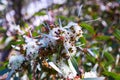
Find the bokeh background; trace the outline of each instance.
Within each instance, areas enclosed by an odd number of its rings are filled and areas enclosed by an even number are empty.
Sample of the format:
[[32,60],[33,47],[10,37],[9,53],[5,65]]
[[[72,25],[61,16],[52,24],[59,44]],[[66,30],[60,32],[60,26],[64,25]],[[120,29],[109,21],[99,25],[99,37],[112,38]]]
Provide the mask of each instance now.
[[[80,55],[76,58],[78,62],[79,66],[83,67],[85,71],[90,71],[94,66],[94,65],[98,64],[97,71],[99,75],[103,75],[109,80],[120,80],[120,29],[120,0],[0,0],[0,76],[1,76],[8,71],[7,66],[9,58],[9,55],[13,53],[13,49],[10,45],[15,45],[22,44],[22,42],[17,41],[18,37],[20,40],[21,38],[15,31],[16,27],[13,25],[20,25],[20,27],[27,31],[30,27],[32,29],[32,33],[33,37],[38,35],[36,30],[40,29],[41,28],[41,24],[44,22],[50,21],[55,23],[58,24],[58,20],[61,19],[62,25],[65,26],[68,22],[72,21],[78,23],[82,28],[84,33],[83,34],[84,38],[79,39],[83,45],[82,44],[83,49]],[[92,52],[91,55],[86,49],[90,49]],[[95,54],[93,56],[92,54],[93,52]]]

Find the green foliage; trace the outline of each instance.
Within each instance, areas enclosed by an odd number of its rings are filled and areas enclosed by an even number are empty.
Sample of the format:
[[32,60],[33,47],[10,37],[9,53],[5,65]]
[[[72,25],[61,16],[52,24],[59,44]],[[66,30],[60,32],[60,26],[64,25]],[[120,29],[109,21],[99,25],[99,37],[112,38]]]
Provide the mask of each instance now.
[[120,30],[116,29],[113,35],[119,40],[120,40]]
[[89,31],[92,35],[95,34],[94,28],[90,25],[84,22],[80,23],[80,26],[84,28]]
[[119,74],[112,72],[103,72],[103,75],[107,76],[109,79],[110,80],[120,80],[120,74]]
[[79,69],[78,63],[74,57],[73,58],[72,56],[71,61],[74,67],[78,74],[80,74]]
[[0,32],[5,33],[6,31],[7,30],[3,29],[4,28],[0,26]]
[[95,58],[89,55],[89,52],[86,56],[86,58],[88,61],[89,63],[89,61],[95,64],[96,60]]
[[[119,54],[120,38],[120,26],[119,28],[120,23],[118,15],[120,9],[118,5],[119,0],[104,1],[100,0],[101,4],[99,4],[99,0],[91,1],[93,0],[88,1],[86,0],[82,1],[78,0],[73,0],[69,1],[62,6],[63,5],[55,5],[49,8],[52,11],[54,16],[54,8],[57,12],[58,9],[57,16],[55,12],[55,25],[59,26],[59,22],[58,19],[61,19],[62,25],[63,26],[70,22],[70,21],[77,22],[81,22],[80,25],[81,26],[83,31],[83,35],[75,45],[79,47],[79,46],[83,48],[83,49],[84,50],[78,50],[80,51],[80,55],[72,57],[71,60],[73,66],[77,72],[77,73],[81,73],[79,71],[79,66],[85,67],[84,68],[85,72],[88,71],[90,71],[93,67],[94,65],[98,63],[97,71],[99,72],[98,75],[103,75],[109,78],[107,79],[110,80],[120,80],[120,74],[116,74],[119,73],[120,73],[120,63],[119,63],[116,65],[115,66],[116,55]],[[0,51],[7,51],[7,50],[12,48],[11,45],[20,45],[25,44],[25,42],[23,38],[23,36],[17,35],[12,35],[12,37],[14,37],[4,48],[0,48]],[[8,37],[7,32],[9,28],[9,26],[7,27],[3,24],[0,24],[0,37],[2,37],[0,41],[0,45],[4,46],[5,43]],[[32,33],[33,38],[37,38],[40,36],[41,28],[46,25],[41,24],[38,26],[34,26],[34,30],[31,31]],[[29,25],[31,25],[33,23],[29,20],[31,19],[27,20],[21,19],[16,21],[20,22],[20,26],[24,31],[24,28],[29,28]],[[76,16],[78,10],[76,8],[77,5],[81,5],[79,3],[83,4],[83,7],[81,13],[82,14],[80,17]],[[32,17],[37,16],[43,16],[47,14],[46,10],[42,10],[32,15]],[[2,70],[4,71],[8,71],[6,67],[7,67],[8,61],[7,61],[3,63],[0,63],[3,66],[0,66],[0,74]],[[84,49],[90,49],[91,49],[92,53],[96,54],[98,56],[97,58],[90,55],[89,52],[85,51]],[[63,15],[61,12],[59,15],[59,11],[62,9],[68,11],[68,15],[66,12],[67,15]],[[58,49],[57,57],[59,57],[61,52],[61,46],[55,46],[59,48]],[[32,73],[29,67],[28,77],[32,80]],[[107,7],[108,9],[102,11],[101,9],[102,7],[101,6]],[[108,72],[108,67],[110,66],[112,67],[112,71],[110,72]],[[51,61],[53,60],[52,56],[47,56]],[[110,47],[113,49],[111,51],[107,48]],[[96,19],[100,17],[101,21]],[[87,65],[87,63],[91,63],[91,65]],[[18,17],[18,15],[16,16],[17,12],[14,17]],[[87,20],[89,23],[85,22],[83,22]],[[82,63],[82,59],[86,59],[83,61]],[[56,70],[50,70],[54,72]],[[0,15],[2,14],[0,11]],[[49,74],[46,76],[50,76]],[[15,8],[16,10],[18,9],[16,8]],[[91,20],[90,23],[89,20],[90,20]],[[2,27],[1,25],[2,25],[4,26]],[[24,33],[27,34],[27,33],[28,32]],[[46,57],[45,55],[44,58]],[[83,11],[83,15],[82,13]]]
[[34,16],[43,16],[47,13],[45,11],[42,11],[35,13]]
[[104,55],[107,60],[107,63],[110,64],[111,64],[115,61],[114,58],[110,53],[106,52],[105,51]]
[[102,35],[96,37],[97,40],[101,40],[106,41],[110,39],[110,36]]
[[85,37],[81,37],[80,40],[81,44],[85,44],[84,45],[87,43]]

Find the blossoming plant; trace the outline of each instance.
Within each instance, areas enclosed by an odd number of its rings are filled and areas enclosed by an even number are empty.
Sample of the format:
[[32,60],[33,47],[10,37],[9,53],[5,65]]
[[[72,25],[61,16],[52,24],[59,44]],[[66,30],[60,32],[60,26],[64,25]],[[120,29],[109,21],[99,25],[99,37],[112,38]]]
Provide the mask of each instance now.
[[[61,25],[61,21],[59,19],[60,25],[58,26],[51,22],[46,22],[47,25],[43,24],[40,30],[36,31],[37,35],[38,36],[33,35],[35,29],[29,29],[28,31],[24,30],[21,30],[20,27],[16,26],[17,28],[14,29],[17,35],[21,36],[19,40],[19,38],[15,41],[22,41],[22,44],[13,45],[11,46],[15,49],[13,54],[10,55],[9,60],[9,66],[10,71],[6,80],[10,80],[12,78],[16,77],[21,79],[22,80],[30,80],[28,79],[36,80],[53,79],[51,80],[60,79],[64,79],[68,80],[75,79],[79,80],[82,79],[90,79],[101,80],[105,79],[103,77],[97,78],[97,74],[96,71],[86,72],[84,74],[84,69],[82,68],[80,68],[80,62],[76,60],[76,56],[77,57],[79,58],[80,50],[82,49],[80,40],[83,36],[83,32],[81,28],[82,27],[77,24],[79,23],[70,22],[65,26],[64,27]],[[98,64],[96,64],[93,69],[96,69],[98,66]],[[88,49],[87,51],[92,55],[93,53]]]
[[[15,54],[10,56],[9,61],[9,67],[11,70],[7,78],[7,80],[9,80],[12,76],[16,76],[16,74],[16,73],[20,75],[17,75],[18,76],[22,79],[26,78],[24,77],[29,78],[26,76],[31,76],[31,79],[35,80],[38,79],[51,78],[51,79],[55,78],[66,79],[72,79],[77,78],[82,79],[82,75],[80,70],[79,70],[77,65],[73,65],[75,61],[74,62],[74,57],[78,51],[76,44],[82,35],[83,32],[82,32],[81,28],[77,23],[71,22],[67,25],[63,27],[60,25],[61,26],[57,26],[54,24],[50,25],[49,28],[45,28],[45,29],[44,33],[43,31],[39,32],[39,35],[35,37],[32,36],[31,31],[25,32],[19,29],[18,32],[19,33],[24,32],[21,34],[24,40],[24,42],[21,46],[19,45],[12,45],[13,48],[16,49],[16,53]],[[24,74],[21,74],[22,73]]]

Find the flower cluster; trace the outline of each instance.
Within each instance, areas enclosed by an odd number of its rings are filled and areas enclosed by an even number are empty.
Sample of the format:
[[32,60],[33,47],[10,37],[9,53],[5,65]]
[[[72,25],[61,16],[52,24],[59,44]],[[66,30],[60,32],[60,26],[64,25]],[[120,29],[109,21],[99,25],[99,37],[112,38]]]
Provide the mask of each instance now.
[[[81,36],[82,38],[82,33],[83,33],[80,26],[77,23],[71,22],[66,26],[64,27],[56,27],[50,28],[50,30],[48,32],[44,33],[40,33],[40,37],[36,38],[31,37],[33,36],[27,36],[29,35],[22,34],[25,41],[24,48],[25,52],[25,56],[17,55],[11,56],[9,62],[11,68],[15,70],[19,69],[21,65],[24,61],[32,62],[37,60],[38,58],[41,59],[41,58],[47,61],[48,59],[50,60],[48,57],[50,56],[53,57],[51,60],[53,63],[54,64],[49,66],[53,67],[56,71],[55,65],[57,67],[58,71],[58,73],[62,73],[65,78],[74,78],[77,74],[77,72],[73,69],[72,71],[73,65],[71,63],[70,58],[76,54],[77,50],[77,48],[75,44],[78,40]],[[23,32],[22,31],[19,27],[19,32]],[[69,64],[68,66],[66,63],[66,61]],[[66,70],[67,68],[67,72]]]

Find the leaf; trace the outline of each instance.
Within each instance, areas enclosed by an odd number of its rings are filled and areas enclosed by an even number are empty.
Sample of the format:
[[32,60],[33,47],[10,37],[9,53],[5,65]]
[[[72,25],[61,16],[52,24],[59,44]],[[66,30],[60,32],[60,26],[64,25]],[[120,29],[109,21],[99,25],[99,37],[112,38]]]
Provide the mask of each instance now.
[[101,36],[97,36],[96,39],[99,40],[109,40],[111,38],[108,36],[103,35]]
[[77,72],[79,74],[80,74],[78,66],[78,63],[74,57],[73,58],[72,56],[71,61],[73,65],[73,66]]
[[0,66],[0,75],[2,75],[10,71],[8,68],[2,68],[2,70]]
[[74,74],[78,74],[77,73],[74,66],[73,65],[70,59],[68,59],[68,63],[71,70]]
[[52,62],[48,62],[49,65],[59,73],[62,74],[61,70]]
[[57,17],[57,18],[62,20],[63,21],[70,21],[74,20],[74,17],[72,16],[68,17],[64,16],[59,16],[61,15],[55,17]]
[[95,57],[96,59],[97,55],[90,49],[87,49],[87,50],[91,56]]
[[86,56],[87,60],[88,60],[93,63],[97,62],[95,61],[97,60],[93,57],[87,54]]
[[82,44],[86,44],[86,40],[85,37],[81,37],[80,40],[80,41]]
[[0,71],[5,69],[7,64],[9,63],[7,62],[8,63],[4,62],[0,62],[0,65],[3,65],[1,66],[0,67]]
[[13,45],[22,44],[25,42],[23,41],[18,41],[10,43]]
[[3,27],[0,26],[0,32],[4,32],[2,33],[6,32],[5,28],[4,30]]
[[106,52],[105,51],[104,55],[108,62],[107,61],[107,65],[108,63],[109,65],[115,61],[114,58],[110,53]]
[[6,79],[6,80],[10,80],[10,79],[15,72],[15,70],[11,70],[10,73],[9,73],[7,78]]
[[91,34],[95,34],[94,28],[90,25],[86,23],[83,22],[79,25],[89,31]]
[[110,79],[113,78],[112,80],[120,80],[120,74],[119,74],[112,72],[108,72],[106,71],[102,73],[104,75],[110,78]]
[[114,33],[113,34],[119,41],[120,39],[120,30],[116,29]]
[[34,16],[42,16],[46,14],[46,12],[45,11],[41,11],[36,13],[35,12]]

